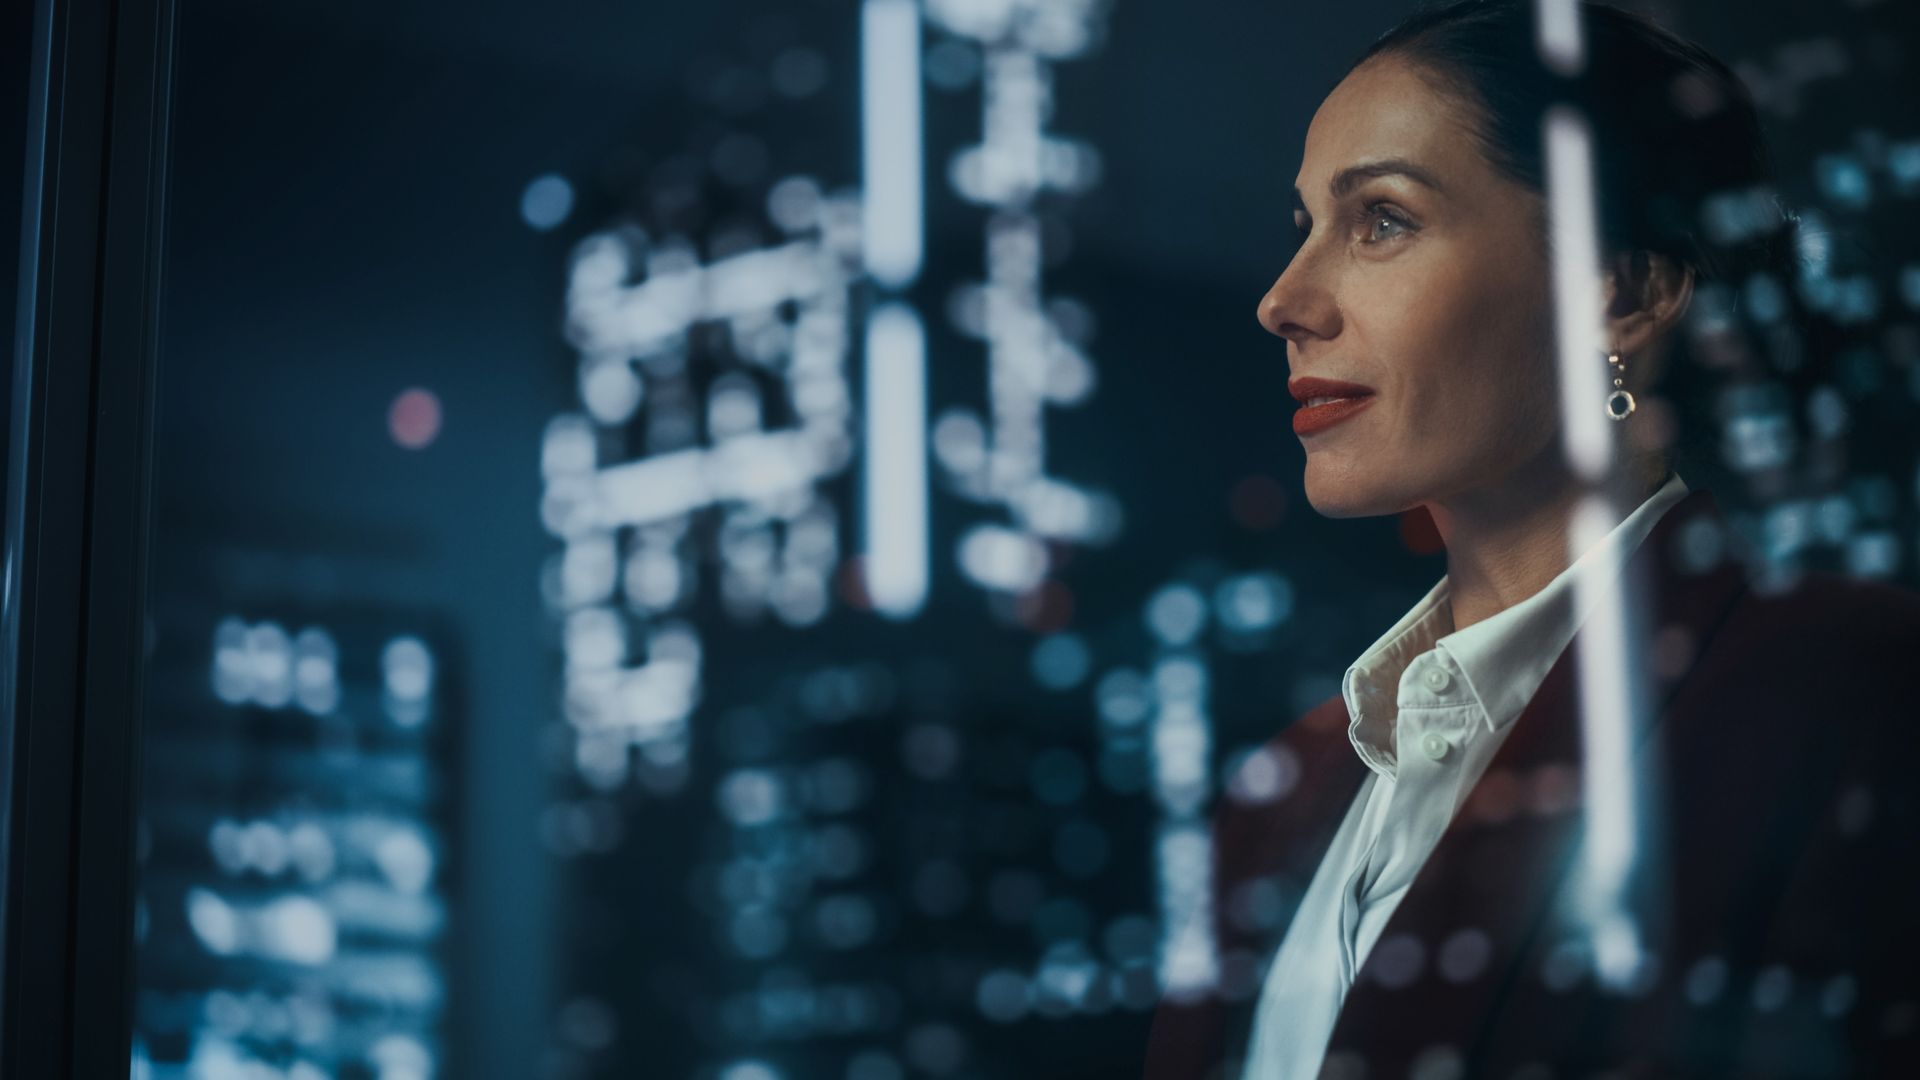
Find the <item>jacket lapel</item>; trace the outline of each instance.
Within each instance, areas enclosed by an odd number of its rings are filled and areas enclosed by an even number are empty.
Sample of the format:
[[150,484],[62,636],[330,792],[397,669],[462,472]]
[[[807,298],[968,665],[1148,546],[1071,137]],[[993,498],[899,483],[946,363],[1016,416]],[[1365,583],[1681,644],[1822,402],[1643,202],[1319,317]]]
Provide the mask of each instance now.
[[[1591,616],[1553,666],[1411,886],[1355,979],[1330,1040],[1328,1055],[1357,1055],[1375,1075],[1404,1073],[1418,1056],[1489,1030],[1506,994],[1513,993],[1544,951],[1543,930],[1574,865],[1582,823],[1580,796],[1582,758],[1577,654]],[[1746,583],[1738,564],[1725,558],[1707,572],[1688,572],[1685,551],[1705,538],[1694,529],[1724,529],[1711,492],[1697,488],[1665,513],[1627,564],[1627,580],[1651,595],[1651,617],[1639,619],[1637,665],[1647,683],[1650,719],[1636,741],[1637,748],[1658,732],[1693,656],[1703,649]]]

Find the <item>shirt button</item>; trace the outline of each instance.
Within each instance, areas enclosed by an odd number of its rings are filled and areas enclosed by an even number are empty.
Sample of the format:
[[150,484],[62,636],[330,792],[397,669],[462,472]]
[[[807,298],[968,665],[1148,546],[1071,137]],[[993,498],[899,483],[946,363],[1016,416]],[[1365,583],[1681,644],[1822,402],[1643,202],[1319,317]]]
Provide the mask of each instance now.
[[1452,680],[1447,671],[1439,667],[1429,667],[1425,673],[1424,682],[1428,689],[1436,693],[1443,693],[1450,685]]
[[1445,757],[1449,750],[1451,744],[1444,736],[1436,732],[1429,732],[1422,737],[1420,745],[1423,752],[1429,759],[1437,761]]

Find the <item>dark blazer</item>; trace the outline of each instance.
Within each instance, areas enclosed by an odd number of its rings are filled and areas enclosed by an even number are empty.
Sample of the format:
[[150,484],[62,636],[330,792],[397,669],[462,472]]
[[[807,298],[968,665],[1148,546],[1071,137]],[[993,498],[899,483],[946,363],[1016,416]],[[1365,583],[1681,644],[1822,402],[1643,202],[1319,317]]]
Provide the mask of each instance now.
[[[1920,784],[1920,598],[1905,590],[1809,573],[1790,591],[1760,595],[1732,555],[1699,566],[1725,525],[1711,493],[1696,488],[1664,515],[1628,563],[1628,574],[1650,591],[1638,657],[1652,704],[1633,766],[1664,790],[1665,811],[1650,815],[1646,840],[1658,853],[1638,887],[1654,964],[1629,992],[1601,988],[1582,964],[1551,901],[1571,884],[1581,830],[1577,639],[1561,654],[1396,910],[1342,1005],[1322,1076],[1407,1077],[1920,1077]],[[1249,1045],[1259,976],[1367,773],[1347,739],[1348,712],[1337,695],[1287,727],[1266,749],[1300,763],[1299,782],[1283,796],[1260,804],[1223,797],[1215,816],[1214,923],[1227,977],[1218,991],[1195,1002],[1162,1001],[1153,1017],[1145,1073],[1152,1080],[1234,1078]],[[1248,904],[1250,884],[1285,903]]]

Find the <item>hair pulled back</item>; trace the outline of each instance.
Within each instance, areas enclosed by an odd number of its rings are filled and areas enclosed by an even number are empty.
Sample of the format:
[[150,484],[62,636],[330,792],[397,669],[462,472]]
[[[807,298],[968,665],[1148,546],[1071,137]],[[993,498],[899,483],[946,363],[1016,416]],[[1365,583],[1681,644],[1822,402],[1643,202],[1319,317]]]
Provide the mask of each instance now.
[[1543,120],[1549,107],[1567,103],[1584,113],[1593,134],[1596,204],[1602,248],[1614,253],[1642,250],[1664,254],[1694,269],[1699,279],[1739,282],[1754,272],[1770,272],[1789,284],[1796,272],[1795,216],[1777,196],[1770,152],[1752,96],[1736,74],[1715,56],[1636,13],[1588,0],[1578,0],[1586,62],[1572,77],[1549,70],[1536,47],[1534,0],[1453,0],[1424,7],[1379,37],[1346,72],[1384,55],[1405,59],[1438,90],[1471,105],[1474,136],[1486,160],[1512,181],[1545,194]]

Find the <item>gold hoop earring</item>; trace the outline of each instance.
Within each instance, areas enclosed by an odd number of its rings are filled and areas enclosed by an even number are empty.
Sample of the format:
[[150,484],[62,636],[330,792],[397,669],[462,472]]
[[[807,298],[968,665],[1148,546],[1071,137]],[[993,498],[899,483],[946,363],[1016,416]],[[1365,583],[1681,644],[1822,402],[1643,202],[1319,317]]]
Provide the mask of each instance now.
[[1636,409],[1636,403],[1632,394],[1624,388],[1624,378],[1625,366],[1624,359],[1617,348],[1609,353],[1607,359],[1613,374],[1613,389],[1606,399],[1605,403],[1608,417],[1617,422],[1625,419]]

